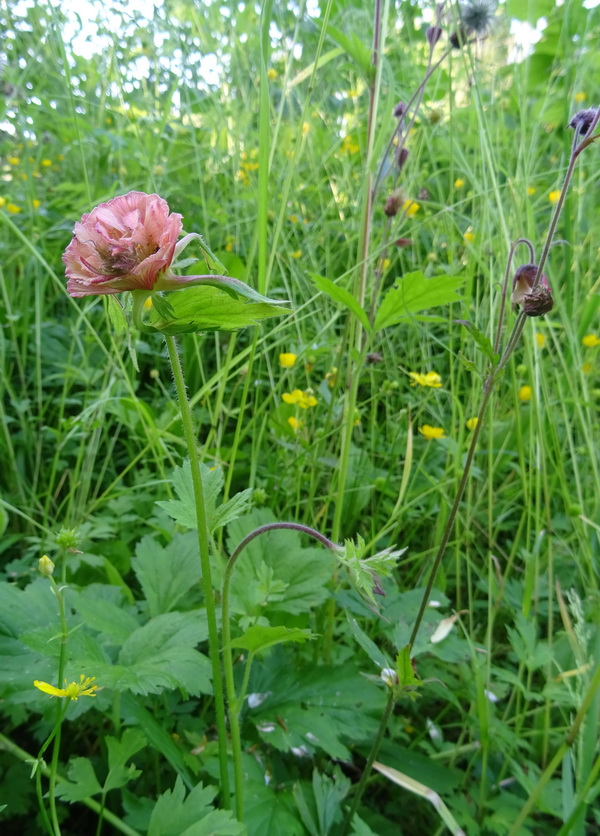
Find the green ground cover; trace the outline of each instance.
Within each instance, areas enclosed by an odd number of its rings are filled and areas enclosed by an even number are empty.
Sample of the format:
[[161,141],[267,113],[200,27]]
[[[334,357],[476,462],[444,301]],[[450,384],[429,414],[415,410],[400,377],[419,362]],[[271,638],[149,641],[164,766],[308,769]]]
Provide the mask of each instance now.
[[[0,556],[0,825],[7,834],[319,834],[592,834],[598,831],[600,668],[599,592],[600,478],[598,415],[600,384],[598,152],[593,142],[582,152],[564,190],[574,136],[586,137],[571,117],[598,101],[600,13],[575,0],[444,5],[436,31],[434,3],[338,0],[316,4],[164,2],[145,14],[124,3],[73,12],[41,2],[3,5],[0,83]],[[61,257],[82,214],[130,190],[159,194],[206,243],[189,242],[184,274],[226,273],[284,306],[275,310],[213,286],[151,295],[143,322],[160,326],[184,302],[196,306],[174,337],[133,323],[131,295],[69,297]],[[552,288],[553,310],[526,318],[508,301],[499,332],[504,275],[541,258],[553,217],[558,221],[543,270]],[[182,427],[177,356],[183,364],[196,442],[191,448]],[[540,30],[532,50],[515,50],[515,21]],[[206,525],[198,523],[194,452],[200,455]],[[255,529],[280,521],[296,524],[256,536],[237,558],[237,548]],[[532,241],[534,258],[521,243],[507,273],[510,246],[520,238]],[[519,342],[504,356],[510,333],[525,324]],[[219,681],[228,717],[219,717]]]

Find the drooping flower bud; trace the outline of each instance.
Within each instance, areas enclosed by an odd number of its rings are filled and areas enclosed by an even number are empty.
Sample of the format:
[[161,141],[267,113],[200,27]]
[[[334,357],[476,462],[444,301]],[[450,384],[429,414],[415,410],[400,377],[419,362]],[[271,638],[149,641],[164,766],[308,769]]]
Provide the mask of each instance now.
[[585,137],[587,134],[597,113],[597,108],[589,108],[580,111],[573,116],[568,125],[575,130],[579,130],[580,136]]
[[460,49],[466,43],[468,38],[468,34],[465,26],[461,25],[450,35],[449,39],[451,46],[455,49]]
[[404,115],[406,111],[406,107],[405,102],[401,101],[394,107],[393,114],[395,118],[401,119]]
[[513,280],[513,285],[511,297],[511,303],[518,305],[523,305],[524,312],[529,316],[541,316],[550,311],[553,306],[552,292],[545,274],[541,275],[538,285],[534,288],[538,267],[534,264],[526,264],[520,266],[515,273]]
[[409,156],[409,150],[403,147],[399,151],[397,159],[398,168],[401,170],[406,162]]
[[401,189],[397,189],[389,195],[384,206],[384,212],[389,217],[395,217],[404,202],[404,196]]
[[427,40],[431,48],[433,48],[439,40],[442,34],[442,29],[438,26],[432,26],[427,29],[426,34]]

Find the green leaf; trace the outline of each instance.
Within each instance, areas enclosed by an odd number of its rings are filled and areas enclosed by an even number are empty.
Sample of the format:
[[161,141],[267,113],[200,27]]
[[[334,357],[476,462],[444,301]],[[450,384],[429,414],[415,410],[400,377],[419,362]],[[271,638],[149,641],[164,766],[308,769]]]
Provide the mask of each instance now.
[[398,688],[404,690],[422,685],[422,681],[415,675],[411,659],[410,646],[407,645],[398,652],[396,660],[396,671],[398,678]]
[[345,760],[351,756],[345,741],[357,742],[363,740],[370,740],[375,733],[385,697],[381,689],[361,675],[355,666],[347,662],[338,667],[306,667],[300,677],[285,648],[278,648],[269,659],[269,665],[253,664],[252,690],[267,696],[256,708],[247,710],[247,719],[253,723],[264,742],[282,751],[300,749],[308,753],[321,749],[333,758]]
[[130,691],[137,694],[161,693],[165,690],[180,688],[193,695],[211,692],[211,670],[209,660],[196,650],[196,645],[207,638],[206,615],[197,611],[186,613],[168,613],[157,616],[130,635],[123,645],[115,665],[97,663],[95,670],[97,680],[116,691]]
[[326,294],[335,302],[341,304],[353,313],[361,323],[367,332],[371,332],[371,327],[366,313],[357,301],[349,291],[337,285],[327,278],[311,272],[314,283],[318,290]]
[[137,770],[133,765],[126,766],[127,761],[135,754],[147,745],[147,741],[143,734],[137,729],[126,729],[120,741],[110,735],[105,738],[108,751],[108,757],[109,771],[103,787],[104,792],[123,787],[131,780],[141,775],[141,770]]
[[282,626],[268,627],[255,625],[250,627],[240,636],[231,642],[231,647],[245,649],[254,654],[280,643],[291,642],[302,642],[316,637],[310,630],[306,630],[295,628],[287,628]]
[[494,369],[500,359],[500,355],[495,353],[491,342],[489,338],[476,328],[473,324],[466,320],[455,320],[456,323],[465,327],[475,343],[477,349],[486,356]]
[[465,281],[464,277],[439,276],[430,278],[426,278],[421,271],[407,274],[396,281],[395,286],[387,292],[379,308],[374,325],[375,332],[398,323],[412,314],[434,307],[461,301],[462,297],[455,292]]
[[[237,494],[226,503],[217,506],[217,501],[224,483],[223,473],[221,467],[211,468],[202,463],[200,467],[204,496],[207,524],[212,534],[216,529],[228,524],[247,511],[251,501],[252,489],[247,489]],[[178,499],[156,502],[167,514],[179,524],[186,528],[197,529],[196,509],[190,463],[187,459],[181,467],[175,468],[172,481],[173,486]]]
[[[333,40],[341,46],[345,51],[356,63],[358,67],[367,81],[373,78],[375,71],[371,58],[371,52],[364,43],[362,38],[355,34],[349,36],[328,22],[326,29],[327,32]],[[319,25],[320,21],[313,21]]]
[[347,615],[348,622],[353,635],[356,640],[369,657],[374,664],[381,668],[389,667],[389,663],[384,654],[379,649],[376,644],[372,641],[360,627],[355,619]]
[[174,610],[177,605],[199,582],[201,575],[197,537],[194,533],[176,534],[165,548],[153,537],[149,535],[142,538],[136,546],[136,555],[132,563],[133,570],[137,577],[149,606],[150,613],[152,617]]
[[69,601],[84,623],[95,631],[108,637],[114,643],[121,645],[132,632],[139,628],[140,623],[133,614],[124,608],[121,590],[117,587],[98,584],[93,584],[79,591],[71,589],[69,593]]
[[182,779],[178,775],[173,790],[168,790],[159,796],[152,812],[148,830],[148,836],[217,836],[242,836],[245,832],[244,825],[233,819],[231,811],[215,810],[211,804],[217,792],[217,787],[204,787],[201,783],[194,787],[186,797]]
[[[306,548],[302,547],[299,533],[288,530],[275,530],[260,536],[249,543],[236,564],[232,579],[232,610],[254,619],[258,617],[270,617],[276,613],[291,615],[306,613],[326,600],[328,596],[327,584],[331,580],[333,571],[333,557],[324,547]],[[255,509],[252,513],[236,520],[228,526],[228,548],[230,553],[246,535],[258,527],[275,520],[274,515],[267,509]]]
[[468,371],[477,375],[481,377],[481,373],[475,364],[464,355],[462,351],[458,351],[458,357],[462,364],[464,368]]
[[[168,299],[174,313],[171,317],[163,317],[154,306],[146,317],[145,324],[168,335],[173,335],[211,330],[235,330],[253,325],[264,319],[289,313],[289,309],[282,308],[280,302],[274,300],[262,301],[247,301],[247,299],[266,299],[245,285],[246,291],[242,293],[241,282],[233,278],[222,277],[227,280],[219,282],[220,287],[208,286],[208,282],[203,286],[193,286],[180,291],[170,293]],[[210,285],[218,284],[211,278]]]
[[93,766],[88,758],[75,758],[71,761],[68,772],[68,781],[57,783],[56,790],[56,795],[69,802],[81,801],[81,800],[102,792],[102,788],[98,781]]

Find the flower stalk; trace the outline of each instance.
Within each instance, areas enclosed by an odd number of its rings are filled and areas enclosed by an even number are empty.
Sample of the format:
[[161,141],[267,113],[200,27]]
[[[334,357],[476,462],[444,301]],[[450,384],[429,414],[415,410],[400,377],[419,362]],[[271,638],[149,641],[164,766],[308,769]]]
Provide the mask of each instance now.
[[195,503],[203,589],[207,616],[209,640],[209,654],[211,662],[218,739],[222,804],[226,810],[231,807],[227,757],[227,736],[225,720],[225,709],[215,602],[211,574],[209,550],[209,537],[199,459],[192,416],[187,394],[182,366],[174,337],[165,335],[166,343],[179,403],[185,439],[189,455]]

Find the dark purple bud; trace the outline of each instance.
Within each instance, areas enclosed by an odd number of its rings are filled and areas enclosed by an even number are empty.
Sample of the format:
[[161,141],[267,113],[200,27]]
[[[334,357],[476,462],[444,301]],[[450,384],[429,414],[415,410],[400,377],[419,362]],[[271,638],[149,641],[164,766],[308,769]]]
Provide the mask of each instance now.
[[465,25],[461,25],[457,30],[450,35],[449,39],[451,46],[455,49],[460,49],[466,42],[468,37]]
[[408,149],[404,148],[401,148],[398,154],[397,162],[398,164],[398,168],[401,170],[406,162],[410,153]]
[[404,201],[404,195],[400,189],[397,189],[389,195],[384,206],[384,212],[389,217],[394,217],[398,212]]
[[432,26],[427,29],[426,34],[427,40],[431,48],[433,48],[440,38],[442,34],[442,29],[438,26]]
[[523,304],[525,297],[530,294],[534,284],[537,273],[537,265],[533,264],[526,264],[518,267],[514,275],[511,298],[512,303],[518,305]]
[[570,121],[568,126],[575,130],[579,130],[579,132],[582,137],[586,136],[597,113],[596,107],[582,110],[575,114]]
[[383,362],[383,356],[378,352],[372,352],[366,355],[366,360],[367,364],[375,365]]
[[396,118],[401,119],[406,111],[406,107],[405,102],[401,101],[394,107],[393,114]]

